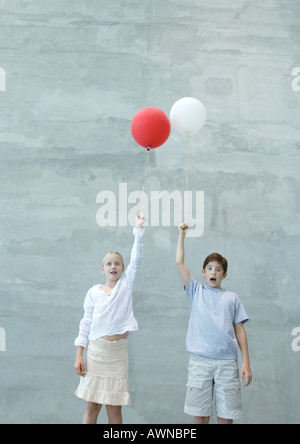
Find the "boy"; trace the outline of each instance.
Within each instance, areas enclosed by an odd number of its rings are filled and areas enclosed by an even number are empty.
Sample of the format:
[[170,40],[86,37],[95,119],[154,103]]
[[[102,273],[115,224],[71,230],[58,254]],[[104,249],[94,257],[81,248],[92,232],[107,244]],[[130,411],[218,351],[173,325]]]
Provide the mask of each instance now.
[[180,277],[185,287],[185,292],[192,302],[192,307],[186,341],[187,350],[191,353],[189,362],[187,390],[184,412],[195,417],[195,424],[209,424],[212,411],[214,396],[219,424],[232,424],[234,419],[239,419],[242,414],[240,383],[238,365],[238,355],[237,342],[240,348],[243,358],[243,364],[241,368],[241,381],[245,380],[245,387],[251,383],[252,379],[246,333],[243,324],[249,320],[244,308],[241,302],[236,294],[221,289],[221,284],[227,275],[227,260],[217,253],[211,255],[204,261],[202,273],[207,285],[203,286],[192,278],[184,261],[184,240],[189,226],[184,223],[179,229],[179,237],[176,258],[176,263]]

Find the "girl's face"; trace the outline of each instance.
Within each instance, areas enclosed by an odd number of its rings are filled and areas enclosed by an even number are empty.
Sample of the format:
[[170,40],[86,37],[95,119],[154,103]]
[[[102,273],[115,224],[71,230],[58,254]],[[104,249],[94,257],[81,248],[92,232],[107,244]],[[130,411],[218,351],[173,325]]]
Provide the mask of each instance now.
[[107,281],[111,281],[115,282],[119,280],[124,270],[124,268],[122,262],[120,258],[117,254],[108,254],[101,269],[103,274],[105,275]]
[[202,273],[205,278],[206,282],[207,285],[211,287],[221,289],[221,284],[223,279],[226,278],[227,274],[228,273],[224,273],[224,271],[220,263],[213,261],[215,262],[209,262],[205,269],[206,270],[202,270]]

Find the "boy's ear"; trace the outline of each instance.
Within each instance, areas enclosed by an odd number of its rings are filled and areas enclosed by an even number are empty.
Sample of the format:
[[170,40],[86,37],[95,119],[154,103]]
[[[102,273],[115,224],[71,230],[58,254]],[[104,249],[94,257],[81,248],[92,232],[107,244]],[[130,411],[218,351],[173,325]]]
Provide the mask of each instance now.
[[227,276],[227,273],[228,272],[224,273],[223,278],[224,280]]
[[206,270],[202,269],[202,275],[205,276],[205,271]]

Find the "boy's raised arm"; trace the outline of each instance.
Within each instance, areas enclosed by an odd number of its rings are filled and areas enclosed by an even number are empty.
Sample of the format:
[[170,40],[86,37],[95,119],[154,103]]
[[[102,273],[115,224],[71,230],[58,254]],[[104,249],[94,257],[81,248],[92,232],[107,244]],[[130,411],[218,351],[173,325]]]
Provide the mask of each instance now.
[[184,242],[186,234],[188,230],[188,225],[185,223],[180,226],[179,227],[179,236],[177,248],[176,259],[176,263],[180,277],[185,287],[187,287],[189,281],[191,276],[188,269],[185,264],[184,261],[185,254],[184,253]]

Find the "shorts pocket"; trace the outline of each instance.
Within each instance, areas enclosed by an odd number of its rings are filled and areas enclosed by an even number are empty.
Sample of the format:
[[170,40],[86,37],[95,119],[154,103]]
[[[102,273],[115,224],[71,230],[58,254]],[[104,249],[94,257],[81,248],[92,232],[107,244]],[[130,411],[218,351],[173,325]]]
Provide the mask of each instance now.
[[203,397],[203,383],[198,382],[196,383],[189,381],[186,385],[186,399],[185,403],[187,406],[195,408],[195,407],[199,407],[200,404],[201,406],[201,401]]
[[227,385],[226,389],[225,390],[225,397],[226,409],[230,411],[242,410],[241,388],[239,381],[238,382]]
[[190,390],[194,389],[198,389],[202,390],[204,382],[204,380],[200,378],[198,379],[189,379],[187,384],[186,385],[187,389],[191,389]]
[[213,407],[213,400],[212,391],[209,385],[202,383],[202,384],[198,382],[196,388],[194,383],[192,386],[187,383],[186,388],[187,388],[186,395],[184,410],[187,414],[194,416],[211,416]]

